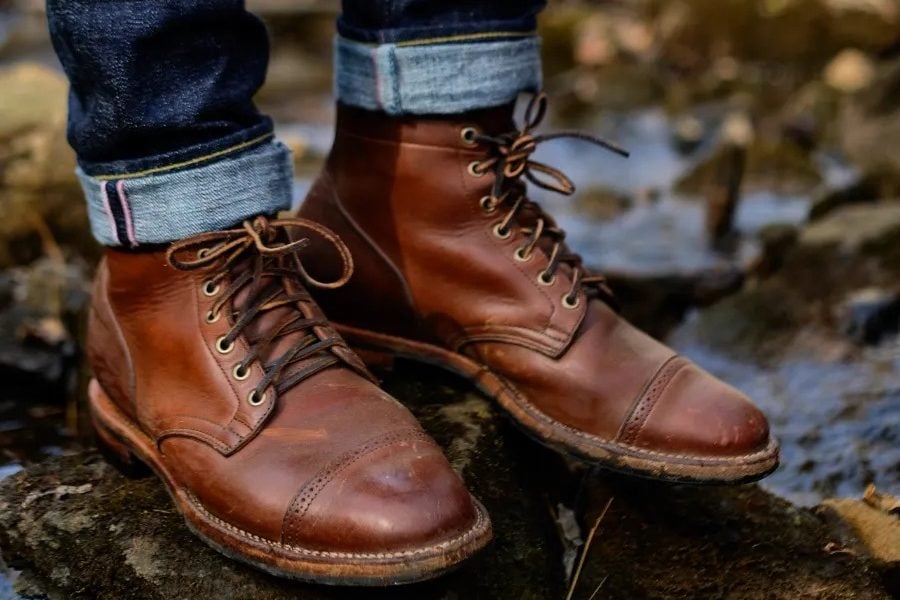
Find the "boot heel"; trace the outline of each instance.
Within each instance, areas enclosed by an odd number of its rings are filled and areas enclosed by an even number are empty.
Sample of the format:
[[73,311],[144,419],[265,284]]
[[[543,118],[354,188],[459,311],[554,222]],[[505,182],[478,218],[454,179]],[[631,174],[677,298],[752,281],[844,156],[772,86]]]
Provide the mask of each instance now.
[[149,468],[136,456],[132,450],[94,418],[93,423],[95,438],[98,449],[103,456],[124,475],[129,478],[136,479],[146,477],[152,474]]

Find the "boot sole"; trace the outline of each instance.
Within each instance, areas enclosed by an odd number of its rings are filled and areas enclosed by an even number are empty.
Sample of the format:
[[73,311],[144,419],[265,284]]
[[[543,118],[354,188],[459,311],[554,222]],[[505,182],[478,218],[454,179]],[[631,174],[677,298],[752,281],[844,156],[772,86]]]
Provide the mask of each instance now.
[[613,442],[564,425],[544,414],[514,389],[512,384],[483,365],[457,353],[429,344],[334,323],[335,327],[363,358],[374,366],[388,365],[396,358],[418,361],[450,371],[472,382],[486,395],[494,399],[520,429],[540,443],[558,452],[594,463],[611,470],[656,480],[698,484],[738,484],[759,480],[774,471],[779,463],[779,445],[772,436],[763,450],[740,456],[720,457],[707,457],[658,452]]
[[485,508],[473,498],[477,514],[476,522],[469,530],[453,538],[424,547],[394,552],[362,553],[324,551],[286,545],[259,537],[212,515],[189,490],[179,486],[168,470],[154,442],[114,404],[95,379],[89,384],[89,398],[92,420],[102,450],[133,475],[144,465],[160,478],[191,531],[209,546],[229,558],[276,576],[320,584],[350,586],[383,586],[413,583],[434,578],[453,570],[488,544],[492,536],[491,526]]

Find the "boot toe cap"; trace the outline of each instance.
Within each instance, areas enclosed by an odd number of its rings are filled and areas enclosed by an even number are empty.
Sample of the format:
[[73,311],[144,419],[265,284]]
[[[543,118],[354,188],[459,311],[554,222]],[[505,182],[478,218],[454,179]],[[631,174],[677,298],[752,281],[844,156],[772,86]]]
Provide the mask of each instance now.
[[459,477],[436,446],[425,440],[415,440],[395,444],[378,449],[359,458],[335,472],[323,474],[325,481],[319,486],[304,486],[285,516],[284,540],[289,544],[330,551],[351,552],[394,552],[424,549],[474,533],[484,518]]
[[688,362],[673,378],[650,411],[635,440],[635,445],[657,451],[713,459],[741,458],[765,451],[771,442],[768,422],[764,414],[742,393]]

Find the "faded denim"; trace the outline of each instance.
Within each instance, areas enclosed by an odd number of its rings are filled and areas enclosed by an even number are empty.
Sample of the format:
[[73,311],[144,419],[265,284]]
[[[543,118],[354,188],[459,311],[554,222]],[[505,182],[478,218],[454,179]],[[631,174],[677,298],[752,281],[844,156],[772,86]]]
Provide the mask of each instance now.
[[541,86],[540,44],[535,36],[520,37],[508,36],[514,39],[416,45],[381,44],[369,45],[339,37],[335,44],[335,95],[340,102],[365,109],[382,111],[392,115],[415,114],[449,114],[502,105],[511,102],[523,91],[538,91]]
[[[258,111],[251,100],[265,79],[269,50],[264,24],[247,11],[243,0],[47,0],[47,10],[52,41],[70,81],[68,138],[76,152],[94,234],[103,244],[130,246],[161,243],[232,225],[252,216],[290,208],[292,191],[290,151],[272,139],[272,121]],[[449,113],[503,104],[523,90],[537,89],[541,74],[534,20],[545,0],[345,0],[338,26],[336,88],[341,102],[392,113]]]
[[205,232],[231,227],[252,216],[260,214],[273,214],[290,207],[293,172],[293,164],[289,150],[279,142],[269,142],[262,146],[215,161],[201,167],[164,172],[133,178],[100,179],[86,174],[79,167],[78,174],[87,199],[92,232],[98,241],[109,246],[136,246],[140,244],[161,244]]

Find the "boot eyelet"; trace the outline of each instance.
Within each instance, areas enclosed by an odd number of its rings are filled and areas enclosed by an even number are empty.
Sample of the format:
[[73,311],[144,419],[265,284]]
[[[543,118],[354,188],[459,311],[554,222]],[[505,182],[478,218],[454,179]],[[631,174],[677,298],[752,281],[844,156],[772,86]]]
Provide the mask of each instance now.
[[514,253],[514,257],[517,261],[522,262],[528,262],[532,256],[532,252],[526,253],[526,248],[522,247],[517,249]]
[[474,177],[481,177],[485,175],[486,171],[479,170],[478,166],[480,162],[476,160],[469,163],[467,169],[469,174]]
[[460,132],[460,137],[463,143],[470,145],[475,145],[479,142],[475,139],[480,132],[477,128],[473,127],[464,127]]
[[210,310],[206,313],[205,320],[206,324],[213,324],[217,322],[221,316],[221,312],[219,311],[214,312]]
[[245,380],[249,377],[250,373],[250,369],[245,367],[239,362],[233,369],[232,374],[235,380],[241,381]]
[[221,354],[225,355],[229,353],[233,350],[235,346],[235,342],[233,340],[229,345],[225,345],[226,336],[221,336],[223,337],[218,338],[215,345],[216,350]]
[[580,303],[580,298],[576,295],[573,302],[571,299],[569,294],[562,295],[562,304],[565,308],[570,309],[574,309],[578,307]]
[[261,396],[257,394],[256,390],[252,390],[249,394],[247,398],[247,402],[252,406],[258,406],[262,404],[266,401],[268,393],[264,392]]
[[201,248],[197,253],[197,258],[200,259],[204,258],[209,255],[210,250],[207,248]]
[[550,286],[554,284],[556,280],[556,274],[548,276],[547,271],[543,271],[537,275],[537,281],[538,283],[544,286]]
[[485,214],[493,214],[496,210],[496,206],[493,205],[491,195],[483,196],[479,201],[480,205]]
[[498,223],[493,227],[493,232],[496,237],[500,239],[507,239],[511,236],[512,232],[509,227],[504,228],[502,223]]
[[202,289],[205,296],[211,297],[217,295],[220,290],[220,285],[211,281],[208,281],[203,284]]

